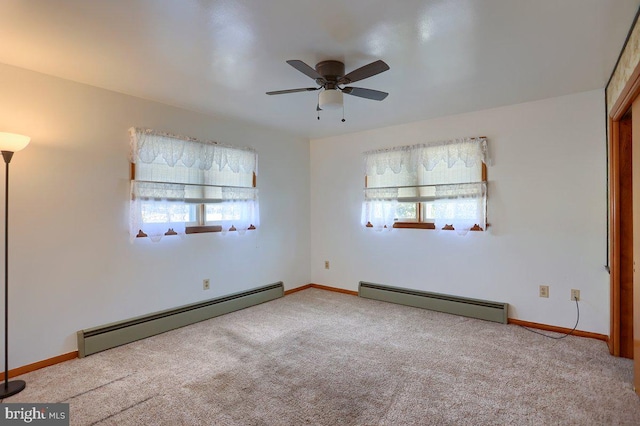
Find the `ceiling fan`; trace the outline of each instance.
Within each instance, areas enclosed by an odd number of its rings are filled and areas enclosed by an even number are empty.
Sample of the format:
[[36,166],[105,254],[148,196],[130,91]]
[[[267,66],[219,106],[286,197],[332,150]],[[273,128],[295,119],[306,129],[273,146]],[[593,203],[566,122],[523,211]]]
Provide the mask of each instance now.
[[299,92],[323,90],[319,94],[317,110],[341,108],[343,104],[343,93],[367,99],[381,101],[387,97],[388,93],[376,90],[349,86],[344,86],[376,75],[390,69],[384,61],[378,60],[355,70],[345,75],[345,67],[343,62],[332,60],[321,61],[313,68],[300,60],[288,60],[287,63],[310,78],[314,79],[318,87],[313,87],[283,90],[267,92],[266,95],[275,95]]

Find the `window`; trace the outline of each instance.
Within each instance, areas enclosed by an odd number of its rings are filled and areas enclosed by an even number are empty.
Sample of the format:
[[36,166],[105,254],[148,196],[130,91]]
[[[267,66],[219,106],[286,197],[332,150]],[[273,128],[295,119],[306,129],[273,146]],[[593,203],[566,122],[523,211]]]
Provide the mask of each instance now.
[[253,149],[232,147],[154,131],[150,129],[131,128],[130,132],[131,140],[132,169],[130,234],[132,238],[139,236],[148,236],[156,242],[164,235],[217,231],[226,232],[230,230],[242,233],[259,225],[259,208],[256,184],[257,154]]
[[463,235],[470,230],[484,230],[486,226],[486,138],[466,138],[448,141],[378,150],[364,153],[365,172],[365,197],[362,209],[362,225],[378,230],[397,228],[454,229]]

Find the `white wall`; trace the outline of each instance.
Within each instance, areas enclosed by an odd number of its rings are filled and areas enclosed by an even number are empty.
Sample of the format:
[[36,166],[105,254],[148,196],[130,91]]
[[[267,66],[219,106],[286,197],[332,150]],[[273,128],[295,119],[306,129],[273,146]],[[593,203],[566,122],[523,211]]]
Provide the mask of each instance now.
[[[32,136],[31,144],[12,158],[10,181],[10,369],[77,349],[76,332],[81,329],[252,288],[283,280],[287,289],[309,283],[309,140],[221,118],[214,118],[156,103],[7,66],[0,64],[0,130]],[[128,234],[129,144],[127,129],[132,126],[144,126],[233,145],[255,147],[259,155],[258,185],[260,192],[261,228],[244,236],[212,234],[189,235],[184,238],[168,237],[157,243],[140,239],[131,245]],[[202,291],[203,278],[211,278],[211,291]]]
[[[604,92],[597,90],[579,94],[311,141],[311,282],[357,291],[358,282],[363,281],[510,303],[509,317],[572,328],[576,319],[575,303],[570,300],[570,288],[581,289],[579,329],[604,334],[609,332],[609,293],[608,275],[604,269],[606,258],[606,161]],[[371,149],[436,141],[461,136],[487,136],[493,164],[489,167],[488,219],[491,225],[488,233],[471,232],[463,238],[452,232],[438,232],[430,230],[402,229],[379,233],[361,227],[359,223],[364,180],[361,153]],[[538,298],[540,284],[550,285],[550,298]],[[324,260],[331,261],[331,269],[324,270]]]

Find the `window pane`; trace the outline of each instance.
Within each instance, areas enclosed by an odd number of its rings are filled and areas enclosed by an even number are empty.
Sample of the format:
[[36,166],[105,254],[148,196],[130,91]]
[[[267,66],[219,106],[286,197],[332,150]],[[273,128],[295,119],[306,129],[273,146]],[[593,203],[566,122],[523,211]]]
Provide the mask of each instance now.
[[422,212],[423,221],[427,222],[431,222],[435,219],[434,212],[434,202],[425,202],[421,203],[423,211]]
[[228,204],[230,203],[214,203],[212,204],[205,204],[205,220],[207,223],[214,222],[218,222],[224,220],[240,220],[241,216],[241,204],[233,205]]
[[177,222],[195,222],[195,206],[177,203],[159,202],[145,202],[141,204],[142,219],[143,223],[154,223]]
[[197,210],[198,206],[193,204],[187,204],[186,206],[188,209],[188,220],[184,221],[191,224],[197,224],[198,221],[197,216]]
[[396,216],[395,221],[405,222],[406,221],[417,221],[417,203],[398,203],[396,209]]
[[205,221],[207,222],[218,221],[222,220],[222,212],[219,204],[205,204]]

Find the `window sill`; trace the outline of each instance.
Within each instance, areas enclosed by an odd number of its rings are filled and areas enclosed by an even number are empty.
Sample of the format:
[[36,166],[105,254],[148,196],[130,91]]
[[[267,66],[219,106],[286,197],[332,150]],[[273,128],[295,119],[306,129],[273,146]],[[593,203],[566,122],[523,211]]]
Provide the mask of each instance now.
[[[216,225],[212,225],[208,226],[190,226],[186,227],[185,233],[188,234],[211,233],[212,232],[222,232],[222,226]],[[169,229],[164,235],[167,236],[178,235],[173,229]],[[144,238],[149,236],[140,230],[136,237],[139,238]],[[247,230],[256,230],[255,226],[251,225]],[[229,230],[231,232],[236,231],[236,228],[232,226]]]
[[[401,229],[428,229],[435,230],[436,228],[434,223],[418,222],[395,222],[392,228]],[[472,231],[485,231],[477,224],[469,230]],[[456,230],[452,225],[447,225],[441,229],[444,230]],[[370,228],[374,226],[369,222],[366,227]],[[489,227],[489,223],[485,226]]]

